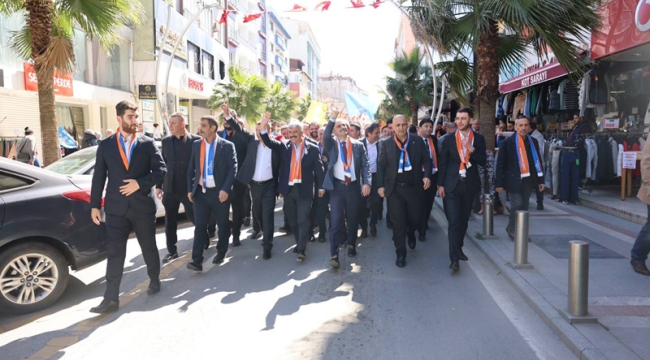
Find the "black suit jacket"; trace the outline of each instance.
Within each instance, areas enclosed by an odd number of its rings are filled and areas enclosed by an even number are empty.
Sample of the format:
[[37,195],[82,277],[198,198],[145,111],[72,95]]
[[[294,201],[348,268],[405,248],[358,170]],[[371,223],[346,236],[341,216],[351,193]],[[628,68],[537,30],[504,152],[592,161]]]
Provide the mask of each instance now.
[[[165,162],[167,170],[167,173],[163,181],[156,186],[161,189],[166,193],[173,193],[176,195],[183,196],[187,194],[187,173],[192,153],[192,143],[202,138],[187,132],[181,144],[179,153],[174,153],[173,140],[173,135],[165,137],[162,141],[162,156]],[[176,187],[176,193],[172,190]]]
[[[165,164],[160,153],[152,139],[140,134],[136,136],[136,144],[132,155],[128,170],[124,166],[120,153],[117,140],[118,134],[114,134],[100,142],[97,151],[91,191],[91,208],[101,208],[103,190],[106,184],[106,191],[104,207],[106,214],[123,216],[130,207],[137,213],[151,214],[156,212],[156,205],[151,191],[154,186],[162,181],[166,172]],[[138,183],[140,189],[128,197],[121,194],[119,188],[124,185],[125,179],[135,179]]]
[[[218,137],[215,153],[214,169],[213,171],[215,183],[215,187],[221,191],[227,191],[231,200],[233,195],[232,187],[237,171],[238,166],[235,147],[233,143]],[[201,158],[201,145],[202,139],[192,144],[192,154],[187,172],[188,193],[191,193],[194,197],[202,179],[200,164]]]
[[[305,152],[302,159],[302,183],[294,185],[298,188],[300,197],[305,200],[314,198],[315,187],[321,190],[324,176],[323,173],[323,166],[320,157],[318,146],[314,145],[312,141],[303,140],[305,143]],[[290,143],[285,144],[269,137],[268,132],[260,135],[266,146],[279,153],[282,159],[277,192],[285,196],[290,190],[289,181],[291,159],[293,148]]]
[[[228,118],[227,120],[232,128],[235,130],[238,135],[244,138],[247,143],[247,153],[245,158],[241,164],[239,164],[239,169],[236,180],[243,184],[247,185],[252,181],[255,171],[257,160],[257,153],[260,142],[253,133],[252,134],[244,129],[232,118]],[[277,183],[279,176],[281,157],[280,153],[272,150],[272,172],[274,181]]]
[[[398,172],[399,158],[399,149],[395,141],[393,136],[379,141],[379,152],[377,166],[377,188],[384,188],[385,196],[389,197],[394,189]],[[412,168],[411,172],[414,179],[414,188],[419,192],[424,192],[422,178],[431,176],[432,167],[430,156],[422,138],[418,136],[411,136],[408,148],[408,153]]]
[[[461,160],[456,145],[456,140],[455,133],[451,133],[443,136],[440,140],[439,166],[438,177],[438,185],[443,186],[446,192],[452,192],[460,181],[460,175],[459,173]],[[469,160],[472,166],[467,171],[466,180],[470,189],[475,189],[480,192],[480,177],[478,171],[478,166],[485,166],[487,158],[486,151],[486,146],[484,138],[481,134],[474,132],[474,151],[471,155]]]
[[[521,186],[522,182],[521,175],[516,147],[516,143],[518,135],[516,133],[500,143],[495,174],[495,187],[502,187],[507,191],[513,193],[517,193],[521,192]],[[530,161],[533,156],[529,156],[529,164],[531,175],[531,179],[536,180],[536,185],[544,184],[544,176],[537,176],[534,163]],[[537,151],[539,151],[539,146],[536,139],[530,137]],[[530,147],[525,140],[528,155],[532,153]],[[541,157],[540,164],[541,166]]]

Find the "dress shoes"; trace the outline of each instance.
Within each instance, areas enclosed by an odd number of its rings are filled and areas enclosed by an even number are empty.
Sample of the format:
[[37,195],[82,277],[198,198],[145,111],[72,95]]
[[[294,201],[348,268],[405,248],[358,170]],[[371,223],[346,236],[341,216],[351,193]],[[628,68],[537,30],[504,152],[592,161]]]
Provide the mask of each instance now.
[[646,276],[650,276],[650,271],[645,264],[646,263],[638,263],[631,260],[630,263],[632,267],[635,272]]
[[316,236],[312,233],[310,236],[309,242],[315,242],[316,240]]
[[305,260],[306,256],[305,251],[299,251],[297,256],[297,260],[302,262],[303,261]]
[[193,262],[189,262],[186,264],[186,268],[195,272],[201,272],[203,271],[202,266],[202,264],[198,264]]
[[405,256],[398,256],[396,262],[396,266],[400,268],[404,268],[406,264],[405,260]]
[[371,224],[370,227],[370,232],[372,237],[376,237],[377,233],[377,229],[375,224]]
[[208,240],[204,245],[204,250],[208,250],[210,244],[210,240],[208,238]]
[[460,252],[459,259],[463,261],[468,261],[468,257],[466,256],[462,250],[460,250]]
[[258,239],[261,235],[261,231],[254,231],[249,238],[250,239]]
[[266,260],[270,259],[271,257],[271,250],[269,249],[265,249],[263,253],[263,259]]
[[161,286],[161,281],[159,280],[154,281],[152,280],[148,286],[147,295],[152,296],[150,295],[154,295],[160,292]]
[[408,245],[410,249],[415,249],[416,245],[416,240],[414,234],[413,236],[409,235],[408,240]]
[[241,243],[239,239],[233,239],[232,245],[233,247],[237,247],[241,246]]
[[349,247],[347,252],[348,256],[353,257],[355,257],[357,255],[356,250],[356,248],[354,247]]
[[361,238],[366,238],[368,237],[367,230],[368,229],[362,229],[362,231],[360,235]]
[[174,253],[169,253],[165,255],[162,261],[163,264],[165,264],[173,260],[178,258],[178,253],[176,252]]
[[452,262],[449,267],[451,269],[454,271],[458,271],[460,270],[459,263],[457,262]]
[[105,314],[112,313],[118,311],[119,307],[119,302],[105,299],[96,307],[90,308],[90,312],[95,313],[101,314]]
[[338,256],[333,256],[335,257],[331,257],[330,262],[330,266],[335,269],[338,269],[340,266],[339,259],[338,261]]
[[539,203],[538,205],[537,203],[537,210],[544,210],[544,206],[543,203]]
[[214,231],[209,231],[208,233],[208,237],[210,238],[214,238],[216,236],[216,232]]
[[212,262],[213,264],[217,264],[222,263],[225,257],[226,253],[224,252],[218,252],[216,256],[213,258]]
[[296,245],[293,249],[293,253],[297,254],[298,253],[298,249]]
[[511,240],[513,240],[514,242],[515,237],[514,233],[511,229],[507,228],[506,227],[506,231]]
[[387,227],[387,228],[392,230],[393,227],[391,223],[389,222],[388,221],[386,225]]
[[245,227],[249,227],[251,223],[251,218],[249,217],[245,217],[244,220],[243,224]]
[[422,233],[420,234],[419,235],[418,239],[421,243],[422,242],[426,241],[426,233]]
[[318,242],[326,242],[327,240],[325,236],[324,235],[320,236],[322,235],[319,235],[318,240]]
[[287,226],[283,226],[278,229],[279,232],[283,232],[283,233],[287,234],[287,235],[292,233],[291,229]]

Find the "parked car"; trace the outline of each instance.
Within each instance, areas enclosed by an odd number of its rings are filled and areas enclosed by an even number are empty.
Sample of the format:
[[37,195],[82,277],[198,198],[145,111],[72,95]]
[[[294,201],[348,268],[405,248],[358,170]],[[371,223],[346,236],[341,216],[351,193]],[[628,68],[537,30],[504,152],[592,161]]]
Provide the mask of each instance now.
[[[49,165],[45,169],[64,175],[86,175],[90,178],[93,173],[95,165],[97,146],[93,146],[80,150],[61,159]],[[155,195],[155,189],[152,189],[152,195],[155,199],[157,208],[156,217],[160,218],[165,216],[165,210],[162,203]],[[184,208],[182,204],[180,206],[179,213],[184,213]],[[161,142],[157,141],[156,144],[160,150]]]
[[97,227],[90,219],[90,198],[91,178],[87,176],[66,176],[0,157],[0,311],[8,313],[27,313],[44,309],[56,301],[65,290],[69,277],[69,269],[80,270],[106,259],[106,231],[104,223]]

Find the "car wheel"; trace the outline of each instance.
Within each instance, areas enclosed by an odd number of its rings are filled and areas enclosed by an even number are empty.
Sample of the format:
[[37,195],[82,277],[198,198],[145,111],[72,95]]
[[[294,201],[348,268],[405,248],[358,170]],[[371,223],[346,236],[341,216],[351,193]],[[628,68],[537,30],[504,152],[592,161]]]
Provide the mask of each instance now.
[[29,242],[10,247],[0,253],[0,311],[13,314],[22,313],[28,313],[44,309],[54,303],[62,294],[67,284],[69,274],[67,261],[57,249],[47,244],[36,242]]

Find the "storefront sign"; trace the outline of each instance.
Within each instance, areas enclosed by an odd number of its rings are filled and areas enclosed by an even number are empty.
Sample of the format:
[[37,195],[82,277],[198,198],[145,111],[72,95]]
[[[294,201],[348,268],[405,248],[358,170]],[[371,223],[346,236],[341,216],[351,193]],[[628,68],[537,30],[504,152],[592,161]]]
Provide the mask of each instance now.
[[623,155],[623,164],[622,168],[625,169],[635,169],[636,167],[637,156],[638,152],[624,152]]
[[187,75],[188,74],[183,74],[181,77],[181,82],[182,88],[192,92],[197,93],[203,94],[204,90],[204,82],[201,80],[192,77]]
[[599,59],[650,42],[650,3],[646,0],[614,0],[602,6],[597,10],[601,18],[601,27],[592,33],[591,46],[591,59]]
[[616,119],[605,119],[604,121],[603,128],[606,129],[619,129],[620,126],[619,125],[620,123],[618,118],[614,118]]
[[544,66],[533,71],[528,72],[522,75],[510,79],[499,85],[499,91],[502,93],[507,93],[532,86],[569,74],[557,61]]
[[[73,79],[71,73],[63,73],[55,69],[53,79],[53,89],[55,95],[69,96],[73,96]],[[38,92],[38,82],[36,72],[32,63],[24,63],[24,76],[25,90]]]
[[157,98],[156,85],[138,85],[138,98],[141,99],[156,100]]

